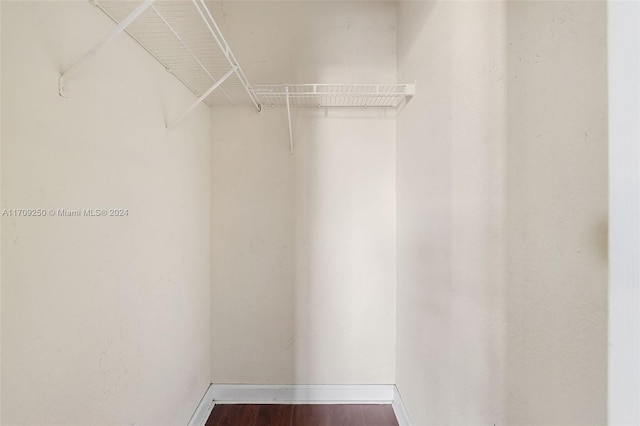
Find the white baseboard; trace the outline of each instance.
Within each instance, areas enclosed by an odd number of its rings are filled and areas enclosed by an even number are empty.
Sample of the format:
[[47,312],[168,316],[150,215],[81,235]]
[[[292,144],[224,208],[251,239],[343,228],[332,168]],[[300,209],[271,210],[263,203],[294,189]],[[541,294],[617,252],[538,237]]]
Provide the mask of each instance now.
[[396,386],[394,384],[394,396],[393,400],[392,405],[396,418],[398,422],[399,426],[412,426],[408,413],[405,407],[400,394]]
[[187,426],[204,426],[213,409],[216,404],[391,404],[398,422],[399,426],[411,426],[411,422],[396,385],[229,385],[211,384],[206,392]]
[[394,385],[225,385],[212,384],[213,396],[216,404],[250,403],[261,404],[362,404],[391,404],[394,398]]
[[213,396],[213,386],[210,384],[194,413],[189,421],[188,426],[204,426],[210,415],[212,411],[215,404]]

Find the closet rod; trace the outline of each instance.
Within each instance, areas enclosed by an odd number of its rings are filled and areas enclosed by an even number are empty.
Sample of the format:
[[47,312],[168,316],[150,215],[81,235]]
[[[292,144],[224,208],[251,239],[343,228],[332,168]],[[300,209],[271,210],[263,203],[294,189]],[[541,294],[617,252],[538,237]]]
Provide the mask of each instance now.
[[137,7],[110,32],[90,50],[86,53],[60,76],[59,81],[59,95],[68,99],[69,93],[69,89],[67,83],[68,78],[89,59],[97,54],[103,47],[109,43],[123,31],[139,16],[152,5],[155,0],[145,0]]

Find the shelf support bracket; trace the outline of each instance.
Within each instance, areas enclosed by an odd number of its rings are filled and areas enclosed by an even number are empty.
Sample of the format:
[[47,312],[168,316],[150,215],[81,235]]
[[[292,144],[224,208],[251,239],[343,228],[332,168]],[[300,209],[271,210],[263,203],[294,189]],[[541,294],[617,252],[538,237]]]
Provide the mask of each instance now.
[[76,62],[72,66],[62,73],[59,79],[59,95],[65,98],[69,98],[69,89],[67,83],[67,81],[71,74],[75,73],[85,62],[97,54],[103,47],[109,43],[128,27],[128,25],[144,12],[147,8],[151,6],[155,0],[145,0],[137,7],[110,32],[91,49],[87,52]]
[[287,112],[288,116],[289,134],[289,149],[290,155],[293,155],[294,151],[293,141],[292,130],[291,113],[290,109],[289,88],[288,86],[285,86],[286,100]]
[[201,96],[182,114],[176,119],[165,127],[169,128],[174,126],[189,114],[199,104],[203,101],[225,81],[229,77],[236,72],[237,66],[238,65],[234,65],[229,71],[216,82]]

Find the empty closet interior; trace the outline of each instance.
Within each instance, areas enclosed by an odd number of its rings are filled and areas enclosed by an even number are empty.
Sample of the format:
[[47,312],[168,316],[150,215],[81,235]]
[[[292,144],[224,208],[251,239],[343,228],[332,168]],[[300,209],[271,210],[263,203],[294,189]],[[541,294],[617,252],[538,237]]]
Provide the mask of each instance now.
[[604,424],[607,420],[607,124],[606,7],[605,2],[389,1],[92,0],[94,1],[1,1],[2,269],[2,424],[188,424],[213,383],[230,400],[237,389],[279,389],[292,399],[383,400],[403,409],[401,424]]

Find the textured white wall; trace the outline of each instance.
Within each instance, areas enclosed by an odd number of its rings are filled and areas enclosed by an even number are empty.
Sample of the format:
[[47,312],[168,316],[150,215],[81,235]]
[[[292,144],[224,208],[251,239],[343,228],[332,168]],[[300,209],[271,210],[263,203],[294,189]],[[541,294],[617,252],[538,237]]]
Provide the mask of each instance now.
[[[606,257],[606,92],[603,3],[401,2],[398,6],[398,81],[418,80],[418,93],[396,121],[376,112],[295,112],[296,155],[289,157],[285,111],[216,108],[212,114],[212,157],[209,151],[208,111],[201,107],[176,130],[165,132],[163,120],[180,113],[193,97],[126,37],[119,39],[72,82],[72,99],[62,100],[56,94],[57,75],[113,25],[86,3],[2,3],[2,207],[77,207],[110,204],[130,207],[127,219],[2,219],[2,423],[185,423],[209,382],[210,338],[213,382],[256,383],[389,383],[395,381],[395,175],[397,166],[398,284],[397,383],[415,423],[602,424],[606,422]],[[214,3],[213,7],[250,80],[257,82],[396,81],[396,7],[393,3],[275,2]],[[209,297],[209,262],[214,286]]]
[[505,359],[501,336],[504,322],[503,235],[504,196],[501,189],[504,185],[505,115],[506,106],[504,26],[505,4],[497,2],[400,2],[398,17],[398,79],[417,80],[417,93],[404,110],[398,113],[397,132],[398,314],[397,383],[414,425],[504,423],[502,394]]
[[415,424],[604,424],[606,420],[606,316],[607,281],[606,238],[607,180],[605,3],[598,2],[400,2],[398,17],[398,79],[418,81],[418,94],[399,116],[397,125],[398,217],[398,290],[397,383]]
[[[212,112],[213,155],[212,232],[212,376],[214,383],[394,383],[395,356],[395,117],[372,111],[294,110],[295,155],[289,156],[286,110],[266,108],[260,115],[249,109],[216,108]],[[245,70],[252,81],[271,83],[300,82],[395,82],[395,5],[391,3],[311,3],[225,3],[223,25],[228,25],[226,35],[239,60],[247,58]]]
[[164,119],[176,116],[193,101],[194,96],[126,35],[109,45],[70,81],[71,97],[63,100],[56,92],[59,74],[115,25],[88,2],[29,2],[2,2],[2,208],[129,208],[129,217],[114,218],[52,217],[38,218],[2,217],[2,424],[186,424],[208,385],[210,368],[209,327],[210,180],[209,113],[206,107],[198,108],[180,127],[167,132]]
[[608,203],[606,2],[509,2],[508,19],[508,123],[506,206],[508,236],[507,267],[507,400],[509,424],[607,424],[607,298],[608,268],[607,253]]

